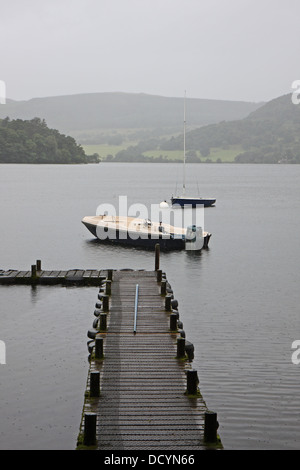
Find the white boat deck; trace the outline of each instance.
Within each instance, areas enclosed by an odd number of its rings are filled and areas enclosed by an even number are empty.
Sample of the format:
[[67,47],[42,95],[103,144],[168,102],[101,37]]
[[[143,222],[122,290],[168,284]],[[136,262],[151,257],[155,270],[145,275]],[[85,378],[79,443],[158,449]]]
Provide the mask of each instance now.
[[153,222],[148,219],[144,219],[131,217],[119,216],[110,216],[100,215],[98,216],[88,216],[84,217],[83,222],[112,229],[123,231],[135,232],[154,235],[168,235],[172,234],[178,236],[186,235],[186,228],[176,227],[168,224],[156,222]]

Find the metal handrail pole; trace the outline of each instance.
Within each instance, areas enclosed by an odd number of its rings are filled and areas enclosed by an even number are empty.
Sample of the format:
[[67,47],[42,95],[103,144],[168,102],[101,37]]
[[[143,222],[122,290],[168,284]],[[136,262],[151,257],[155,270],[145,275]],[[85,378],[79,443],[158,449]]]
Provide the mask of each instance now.
[[138,283],[136,286],[135,303],[134,321],[134,334],[136,334],[137,326],[137,318],[138,302],[139,287]]

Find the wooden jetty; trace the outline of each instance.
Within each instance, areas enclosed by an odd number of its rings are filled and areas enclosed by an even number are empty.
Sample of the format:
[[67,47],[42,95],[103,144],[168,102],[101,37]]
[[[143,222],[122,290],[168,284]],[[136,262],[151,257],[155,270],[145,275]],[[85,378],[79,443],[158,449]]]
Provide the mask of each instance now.
[[74,269],[68,270],[42,270],[41,261],[37,260],[28,271],[0,270],[0,285],[54,285],[97,286],[98,290],[92,327],[88,332],[89,368],[86,389],[76,449],[97,449],[105,451],[171,450],[192,451],[223,448],[217,432],[218,427],[217,414],[208,409],[199,389],[198,372],[192,368],[193,345],[186,340],[183,325],[179,318],[178,303],[164,274],[159,268],[159,245],[155,252],[155,271]]
[[178,303],[174,300],[171,288],[161,271],[138,271],[124,270],[111,272],[110,279],[102,281],[94,314],[93,327],[88,331],[90,359],[90,364],[77,448],[92,448],[105,451],[121,450],[165,450],[192,451],[223,447],[216,431],[218,427],[216,413],[209,411],[199,390],[197,372],[192,367],[193,346],[186,341],[183,326],[179,320]]
[[106,276],[106,271],[104,272],[93,269],[83,270],[85,269],[55,270],[41,270],[41,263],[38,259],[35,265],[31,265],[31,270],[25,271],[21,271],[12,269],[6,270],[0,270],[0,285],[8,285],[12,284],[19,285],[55,285],[55,284],[84,286],[99,286],[101,282]]

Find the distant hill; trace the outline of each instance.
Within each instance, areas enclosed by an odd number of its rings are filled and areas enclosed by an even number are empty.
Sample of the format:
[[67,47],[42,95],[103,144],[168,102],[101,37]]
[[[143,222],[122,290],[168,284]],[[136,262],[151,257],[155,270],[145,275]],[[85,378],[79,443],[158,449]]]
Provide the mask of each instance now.
[[[0,118],[4,118],[30,120],[36,117],[46,121],[47,125],[76,138],[87,131],[94,131],[106,129],[136,129],[155,128],[163,129],[167,128],[181,132],[183,119],[183,98],[172,98],[145,94],[115,93],[92,93],[74,95],[38,98],[34,98],[27,101],[19,101],[7,100],[7,104],[0,106]],[[253,103],[238,101],[229,101],[202,99],[187,98],[186,102],[187,110],[187,123],[190,128],[206,125],[218,122],[242,119],[260,107],[263,103]]]
[[[186,137],[186,147],[188,151],[200,152],[201,156],[209,160],[211,150],[236,148],[235,162],[242,163],[300,163],[300,105],[292,104],[291,93],[270,101],[243,119],[229,122],[223,122],[202,127],[189,132]],[[182,148],[182,135],[162,143],[162,150],[173,150]]]

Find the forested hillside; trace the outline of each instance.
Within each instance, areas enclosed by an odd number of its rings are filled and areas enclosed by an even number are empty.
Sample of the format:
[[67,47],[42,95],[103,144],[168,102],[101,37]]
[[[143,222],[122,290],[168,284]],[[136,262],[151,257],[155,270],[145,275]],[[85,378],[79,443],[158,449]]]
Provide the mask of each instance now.
[[97,160],[97,156],[88,157],[81,146],[77,145],[76,141],[72,137],[63,135],[55,129],[49,129],[45,121],[37,118],[28,121],[19,119],[13,120],[6,118],[0,121],[0,163],[62,163],[66,164],[75,163],[86,163]]
[[[234,160],[240,163],[275,163],[279,162],[300,163],[300,105],[293,105],[290,94],[270,101],[244,119],[228,122],[223,122],[202,127],[188,133],[186,139],[186,148],[191,151],[199,151],[202,156],[208,158],[212,148],[226,149],[231,147],[240,148]],[[182,135],[162,143],[161,149],[172,150],[182,148],[183,142]]]

